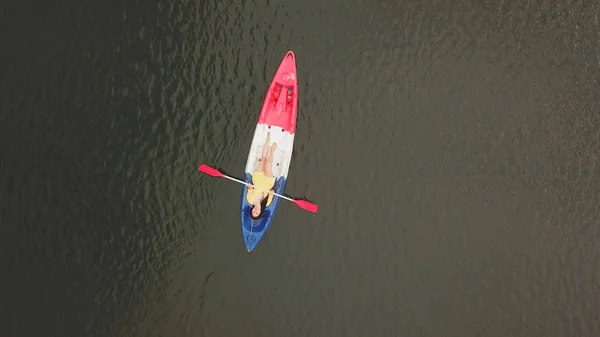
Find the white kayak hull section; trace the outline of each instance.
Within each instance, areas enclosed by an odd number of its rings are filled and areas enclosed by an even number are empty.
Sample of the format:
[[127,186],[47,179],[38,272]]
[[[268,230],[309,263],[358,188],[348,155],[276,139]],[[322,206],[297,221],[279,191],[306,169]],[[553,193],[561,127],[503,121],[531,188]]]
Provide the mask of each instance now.
[[263,149],[267,138],[267,133],[271,132],[270,142],[267,146],[277,143],[277,147],[274,154],[272,165],[272,171],[275,178],[283,177],[287,178],[290,166],[292,156],[294,140],[295,135],[288,132],[277,126],[269,126],[265,124],[257,124],[252,141],[245,169],[245,173],[254,174],[259,167]]

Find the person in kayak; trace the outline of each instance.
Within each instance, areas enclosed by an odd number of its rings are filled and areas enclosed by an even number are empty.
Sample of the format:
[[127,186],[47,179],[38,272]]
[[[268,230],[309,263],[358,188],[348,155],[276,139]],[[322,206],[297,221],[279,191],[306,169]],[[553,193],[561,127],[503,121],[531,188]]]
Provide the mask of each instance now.
[[273,176],[272,169],[271,167],[275,150],[278,147],[276,143],[269,147],[270,137],[270,132],[268,132],[266,140],[261,157],[259,166],[256,172],[252,176],[252,184],[266,190],[270,190],[268,193],[264,191],[255,188],[251,185],[247,184],[248,191],[247,200],[253,207],[251,211],[251,215],[252,219],[256,220],[262,217],[265,208],[271,203],[274,196],[274,190],[272,189],[276,180]]

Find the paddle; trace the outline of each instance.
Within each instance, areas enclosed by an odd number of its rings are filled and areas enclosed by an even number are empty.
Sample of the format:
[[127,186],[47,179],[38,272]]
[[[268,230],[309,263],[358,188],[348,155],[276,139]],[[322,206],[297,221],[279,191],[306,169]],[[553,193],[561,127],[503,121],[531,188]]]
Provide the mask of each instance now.
[[[243,181],[236,179],[222,173],[218,170],[202,163],[197,169],[209,175],[216,177],[220,177],[228,179],[242,184],[247,186],[247,183]],[[316,213],[319,207],[315,204],[302,200],[293,199],[276,193],[273,194],[294,203],[301,208],[307,210],[311,212]],[[256,186],[249,184],[253,187],[266,192],[270,192],[269,191]]]

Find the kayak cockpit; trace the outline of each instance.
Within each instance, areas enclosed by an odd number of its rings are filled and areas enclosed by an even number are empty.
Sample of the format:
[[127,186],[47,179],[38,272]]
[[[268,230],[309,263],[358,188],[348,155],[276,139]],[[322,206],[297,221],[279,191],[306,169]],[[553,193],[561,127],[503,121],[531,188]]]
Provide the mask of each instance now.
[[[251,214],[252,206],[247,199],[248,189],[245,185],[242,190],[241,212],[242,232],[245,245],[249,250],[253,250],[254,248],[262,238],[267,231],[273,219],[280,202],[281,198],[275,196],[270,204],[266,207],[262,216],[256,220],[252,219]],[[276,193],[283,194],[286,180],[284,176],[277,178],[273,189],[274,189]],[[252,178],[250,173],[245,172],[244,182],[251,183]]]

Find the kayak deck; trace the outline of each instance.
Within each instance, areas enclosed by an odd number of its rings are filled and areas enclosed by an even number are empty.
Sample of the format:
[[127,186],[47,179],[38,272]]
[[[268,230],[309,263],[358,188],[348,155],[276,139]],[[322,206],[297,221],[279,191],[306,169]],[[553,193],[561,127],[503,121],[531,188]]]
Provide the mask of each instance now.
[[269,146],[277,142],[277,147],[274,152],[272,167],[273,175],[275,178],[288,175],[289,168],[291,161],[291,156],[293,149],[294,135],[284,131],[282,128],[278,127],[269,126],[265,124],[259,124],[256,128],[251,146],[249,158],[246,165],[245,170],[246,173],[254,172],[258,169],[260,162],[263,149],[264,148],[268,131],[271,135],[271,138]]

